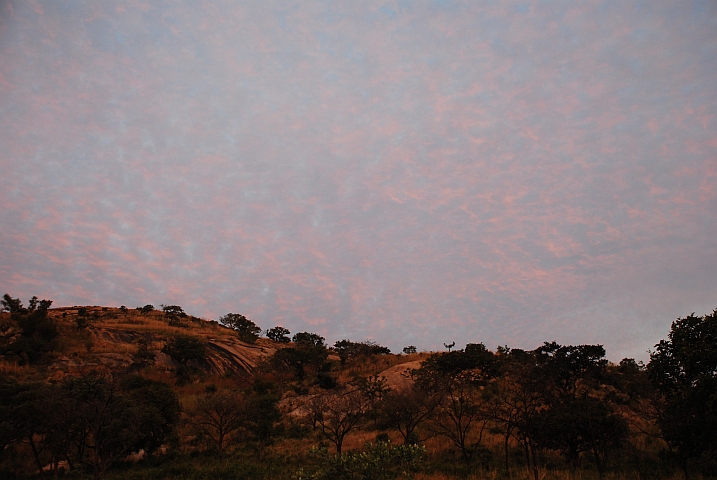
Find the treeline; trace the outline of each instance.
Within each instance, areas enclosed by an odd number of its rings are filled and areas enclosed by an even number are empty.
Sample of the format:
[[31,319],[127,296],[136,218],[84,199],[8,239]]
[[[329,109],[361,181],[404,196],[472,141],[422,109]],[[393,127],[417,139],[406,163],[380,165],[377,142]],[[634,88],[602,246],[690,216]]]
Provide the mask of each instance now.
[[[421,470],[451,472],[463,475],[488,469],[498,478],[517,474],[538,480],[558,469],[595,472],[598,477],[628,474],[643,478],[666,478],[677,468],[688,478],[696,472],[706,477],[717,475],[717,312],[708,315],[684,317],[673,322],[667,338],[655,346],[647,366],[628,358],[611,365],[601,345],[561,345],[550,341],[531,351],[500,347],[493,352],[480,343],[469,343],[462,349],[424,356],[419,368],[409,371],[403,386],[392,386],[373,368],[380,358],[393,358],[388,349],[374,342],[342,340],[329,347],[322,336],[309,332],[292,333],[278,326],[263,333],[280,347],[248,376],[210,380],[202,371],[208,350],[202,338],[181,334],[167,340],[160,350],[175,360],[175,386],[149,379],[155,353],[139,342],[131,368],[109,373],[87,372],[57,383],[20,381],[9,376],[0,377],[0,469],[13,474],[48,469],[57,472],[61,465],[99,477],[134,452],[149,454],[166,447],[175,452],[201,452],[227,460],[241,451],[253,457],[257,466],[286,461],[281,451],[294,441],[317,445],[287,466],[294,478],[393,478]],[[46,353],[59,332],[46,315],[51,302],[34,299],[29,309],[7,295],[1,302],[21,331],[11,343],[2,345],[4,356],[17,358],[17,351]],[[244,341],[255,342],[263,331],[241,314],[228,314],[219,319]],[[177,326],[186,320],[180,306],[162,306],[167,320]],[[371,438],[362,451],[346,451],[346,440],[356,435]],[[144,306],[139,314],[147,314],[155,309]],[[414,354],[412,345],[403,351]]]
[[152,453],[169,438],[177,424],[181,410],[177,395],[169,385],[147,379],[139,375],[128,375],[118,378],[91,372],[58,384],[50,384],[42,382],[19,382],[7,377],[0,377],[0,450],[7,469],[14,473],[31,470],[28,465],[23,465],[23,450],[29,450],[37,471],[43,476],[43,469],[56,475],[60,466],[77,471],[87,471],[98,479],[117,461],[141,450]]

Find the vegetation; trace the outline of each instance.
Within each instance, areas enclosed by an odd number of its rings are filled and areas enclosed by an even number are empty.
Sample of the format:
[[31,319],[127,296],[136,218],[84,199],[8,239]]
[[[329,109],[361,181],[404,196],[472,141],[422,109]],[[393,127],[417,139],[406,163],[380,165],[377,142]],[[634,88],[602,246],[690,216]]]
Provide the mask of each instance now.
[[[1,478],[27,478],[53,476],[105,478],[424,479],[472,478],[517,479],[715,478],[717,474],[717,312],[678,319],[644,365],[630,358],[610,364],[601,345],[561,345],[550,341],[530,351],[501,347],[493,351],[478,342],[440,353],[418,353],[412,345],[397,356],[375,342],[342,340],[328,348],[322,335],[305,331],[292,336],[283,326],[269,329],[261,339],[257,325],[237,313],[220,320],[183,322],[182,307],[146,308],[73,307],[51,308],[51,301],[31,298],[27,305],[7,294],[0,301],[0,471]],[[393,374],[391,367],[413,360],[418,367]]]
[[291,332],[285,328],[280,326],[276,326],[266,331],[266,337],[278,343],[288,343],[291,341],[289,336]]
[[235,330],[238,334],[241,340],[248,343],[255,343],[261,332],[261,328],[242,314],[229,313],[219,318],[220,323],[225,326]]
[[658,424],[672,452],[678,459],[685,476],[689,476],[688,462],[693,459],[704,465],[717,454],[717,309],[709,315],[698,317],[693,314],[673,323],[667,340],[663,340],[656,345],[656,351],[651,353],[651,360],[647,369],[650,380],[655,384],[660,395],[661,405]]
[[[182,307],[175,305],[162,305],[162,309],[168,321],[170,326],[183,326],[182,319],[186,318],[187,316]],[[152,305],[147,305],[141,309],[142,313],[148,313],[153,310],[148,308]]]
[[343,365],[349,360],[353,360],[360,357],[369,357],[373,355],[387,355],[391,353],[389,349],[371,341],[355,342],[348,340],[343,340],[335,342],[334,346],[334,350],[339,356]]

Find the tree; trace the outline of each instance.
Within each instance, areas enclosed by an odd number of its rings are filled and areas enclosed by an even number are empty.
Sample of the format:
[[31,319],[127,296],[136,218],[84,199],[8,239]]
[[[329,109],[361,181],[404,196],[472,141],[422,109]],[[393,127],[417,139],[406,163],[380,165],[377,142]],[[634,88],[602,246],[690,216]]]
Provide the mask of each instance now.
[[417,386],[436,396],[437,400],[435,411],[431,418],[431,423],[435,434],[443,436],[451,441],[460,451],[464,462],[470,463],[479,449],[490,418],[486,410],[483,390],[499,371],[499,362],[495,355],[482,344],[468,344],[465,349],[441,354],[435,354],[428,358],[414,374]]
[[91,373],[68,380],[62,387],[70,403],[71,430],[75,432],[71,456],[92,468],[94,479],[99,479],[114,462],[134,451],[143,449],[151,454],[170,434],[179,415],[179,401],[171,388],[161,383],[134,376],[118,383],[114,379]]
[[486,410],[491,419],[504,438],[505,469],[509,472],[509,447],[511,437],[515,439],[523,450],[525,455],[528,474],[536,480],[540,478],[537,452],[538,446],[536,441],[532,436],[532,426],[536,416],[544,406],[544,402],[536,386],[536,376],[532,374],[535,367],[535,352],[527,352],[520,349],[509,349],[505,347],[499,347],[498,352],[503,358],[501,368],[501,374],[486,386],[484,394],[486,401]]
[[[11,314],[11,318],[15,321],[20,329],[21,333],[13,342],[0,348],[0,353],[6,355],[13,355],[18,357],[21,363],[36,363],[46,353],[54,349],[55,345],[55,338],[59,335],[54,321],[47,314],[47,308],[36,309],[31,311],[22,307],[19,302],[9,302],[10,308],[16,311]],[[50,305],[51,301],[43,300],[44,305]]]
[[533,419],[528,429],[530,437],[547,447],[560,451],[575,467],[579,467],[582,451],[593,454],[601,479],[604,473],[604,459],[607,452],[620,446],[627,434],[626,422],[614,409],[607,397],[603,398],[599,394],[607,374],[607,362],[604,348],[600,345],[561,346],[555,342],[546,343],[534,351],[535,366],[530,373],[534,381],[533,386],[539,394],[544,406]]
[[154,311],[154,307],[152,304],[148,304],[140,308],[137,309],[139,309],[141,314],[144,315]]
[[413,354],[417,353],[417,347],[412,345],[408,346],[403,348],[403,353],[406,354]]
[[656,350],[650,354],[650,361],[647,367],[648,377],[664,398],[665,408],[658,419],[658,423],[668,444],[676,453],[686,477],[689,477],[688,460],[704,456],[711,457],[717,454],[717,383],[717,309],[708,315],[698,316],[692,314],[684,318],[679,318],[672,324],[667,340],[662,340],[655,346]]
[[11,313],[19,313],[23,311],[23,307],[22,303],[19,298],[12,298],[7,292],[0,301],[1,307],[0,311],[7,311]]
[[177,396],[173,389],[165,383],[145,378],[139,375],[129,375],[119,380],[120,393],[130,397],[133,403],[129,412],[134,417],[133,421],[138,430],[138,436],[134,450],[144,449],[148,452],[152,452],[159,448],[169,436],[180,417],[181,407]]
[[308,332],[301,332],[294,335],[292,339],[293,342],[299,345],[305,346],[324,347],[325,345],[325,338],[317,334]]
[[400,390],[387,392],[377,406],[380,422],[384,426],[397,430],[404,439],[404,444],[416,444],[419,440],[416,429],[430,419],[436,407],[438,397],[413,386]]
[[261,462],[267,447],[273,442],[275,437],[280,433],[283,427],[280,422],[282,417],[277,405],[279,398],[273,391],[275,385],[269,382],[265,382],[260,380],[256,380],[253,386],[253,390],[248,398],[247,405],[247,413],[244,426],[247,433],[253,441],[252,444]]
[[342,364],[345,364],[347,360],[359,357],[368,357],[374,355],[385,355],[390,354],[390,349],[382,346],[373,341],[353,342],[349,340],[336,341],[333,348],[339,356]]
[[245,423],[247,409],[244,399],[236,392],[221,391],[223,392],[211,393],[202,398],[191,412],[190,423],[206,437],[217,450],[220,458],[227,446],[236,441]]
[[154,363],[156,357],[155,353],[149,350],[149,341],[144,337],[140,337],[136,342],[138,347],[136,353],[132,355],[133,361],[133,366],[141,368]]
[[296,348],[293,347],[283,348],[275,352],[273,357],[277,360],[294,369],[296,375],[299,380],[304,380],[307,368],[312,372],[318,371],[322,366],[328,355],[328,351],[322,346],[316,346],[304,344],[298,344]]
[[202,342],[195,338],[187,336],[178,336],[166,344],[161,351],[169,356],[174,360],[185,365],[191,361],[199,361],[204,360],[206,353],[206,347]]
[[358,390],[336,391],[314,397],[309,403],[310,418],[317,425],[324,436],[335,445],[337,454],[341,454],[343,442],[347,434],[357,428],[361,423],[370,409],[371,405],[367,398]]
[[219,318],[219,322],[223,325],[233,329],[233,330],[237,331],[239,338],[246,343],[255,343],[261,332],[261,328],[242,314],[229,313]]
[[460,450],[462,458],[466,463],[470,463],[481,445],[484,433],[488,424],[489,418],[481,408],[482,404],[480,385],[472,377],[469,372],[454,375],[448,382],[443,384],[443,389],[438,393],[437,406],[431,418],[432,426],[435,433],[448,439]]
[[176,371],[179,382],[183,383],[189,380],[190,376],[190,362],[196,364],[203,362],[206,357],[206,347],[202,342],[195,338],[186,336],[178,336],[163,346],[161,352],[167,354],[176,362],[180,364]]
[[166,318],[167,318],[170,326],[182,326],[181,319],[187,317],[187,315],[184,311],[182,307],[177,305],[161,305],[161,306]]
[[290,339],[288,335],[291,334],[289,330],[281,326],[277,326],[266,331],[266,337],[278,343],[289,343]]
[[31,311],[39,310],[44,311],[48,310],[53,302],[50,300],[39,300],[37,296],[33,296],[30,300],[28,310]]

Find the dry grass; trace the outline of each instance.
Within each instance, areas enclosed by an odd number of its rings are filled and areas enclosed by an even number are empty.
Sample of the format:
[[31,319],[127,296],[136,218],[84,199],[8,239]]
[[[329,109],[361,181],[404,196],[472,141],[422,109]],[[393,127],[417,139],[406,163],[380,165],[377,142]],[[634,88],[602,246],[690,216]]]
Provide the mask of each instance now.
[[20,377],[24,377],[31,373],[32,373],[32,368],[26,365],[21,366],[16,363],[7,361],[3,359],[0,359],[0,374],[17,376]]

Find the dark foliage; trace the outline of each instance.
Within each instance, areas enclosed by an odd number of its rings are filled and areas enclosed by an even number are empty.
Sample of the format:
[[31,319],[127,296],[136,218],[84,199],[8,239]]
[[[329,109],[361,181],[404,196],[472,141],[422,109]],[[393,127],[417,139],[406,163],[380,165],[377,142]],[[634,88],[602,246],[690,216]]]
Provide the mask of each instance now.
[[206,346],[199,340],[193,337],[185,336],[178,336],[163,346],[161,351],[169,356],[175,361],[186,367],[191,362],[199,363],[204,361],[206,357]]
[[32,310],[22,308],[21,303],[15,303],[12,308],[18,310],[11,314],[11,318],[19,327],[21,334],[10,343],[0,346],[0,353],[7,356],[13,357],[21,364],[33,364],[41,360],[45,354],[53,350],[55,346],[55,340],[58,335],[58,331],[54,321],[47,314],[47,307],[53,302],[44,300],[44,304]]
[[291,341],[289,336],[290,332],[289,330],[281,326],[277,326],[268,330],[267,330],[266,334],[267,338],[279,343],[288,343]]
[[717,454],[717,309],[710,314],[703,316],[691,315],[673,322],[667,340],[662,340],[651,354],[647,370],[649,378],[662,395],[666,406],[657,420],[667,442],[679,457],[681,465],[687,476],[689,471],[687,465],[688,460],[705,456],[710,458]]
[[348,360],[360,357],[366,357],[374,355],[385,355],[390,354],[390,349],[389,349],[371,341],[355,342],[348,340],[343,340],[335,342],[333,349],[340,357],[342,364],[345,364]]
[[180,327],[184,326],[181,320],[187,317],[187,316],[182,307],[177,305],[161,305],[162,309],[167,320],[170,326]]
[[168,385],[138,377],[128,377],[119,382],[95,373],[91,373],[67,380],[64,384],[22,383],[0,378],[0,440],[10,456],[20,444],[29,445],[38,470],[48,463],[55,467],[61,459],[77,469],[88,468],[95,478],[100,478],[112,464],[129,453],[141,449],[151,453],[170,435],[179,417],[180,409],[176,394]]
[[298,379],[303,379],[307,372],[307,370],[313,373],[318,372],[321,368],[328,356],[328,352],[325,347],[308,344],[298,344],[297,347],[284,348],[277,351],[274,355],[275,360],[280,362],[293,369]]
[[19,313],[23,311],[23,306],[21,300],[18,298],[12,298],[7,292],[0,301],[0,305],[2,305],[1,311],[7,311],[11,313]]
[[225,326],[231,328],[237,332],[240,339],[245,342],[250,343],[255,343],[261,332],[261,328],[242,314],[229,313],[219,318],[219,322]]
[[292,339],[293,342],[303,347],[306,346],[321,347],[325,347],[325,338],[317,334],[308,332],[301,332],[294,335]]

